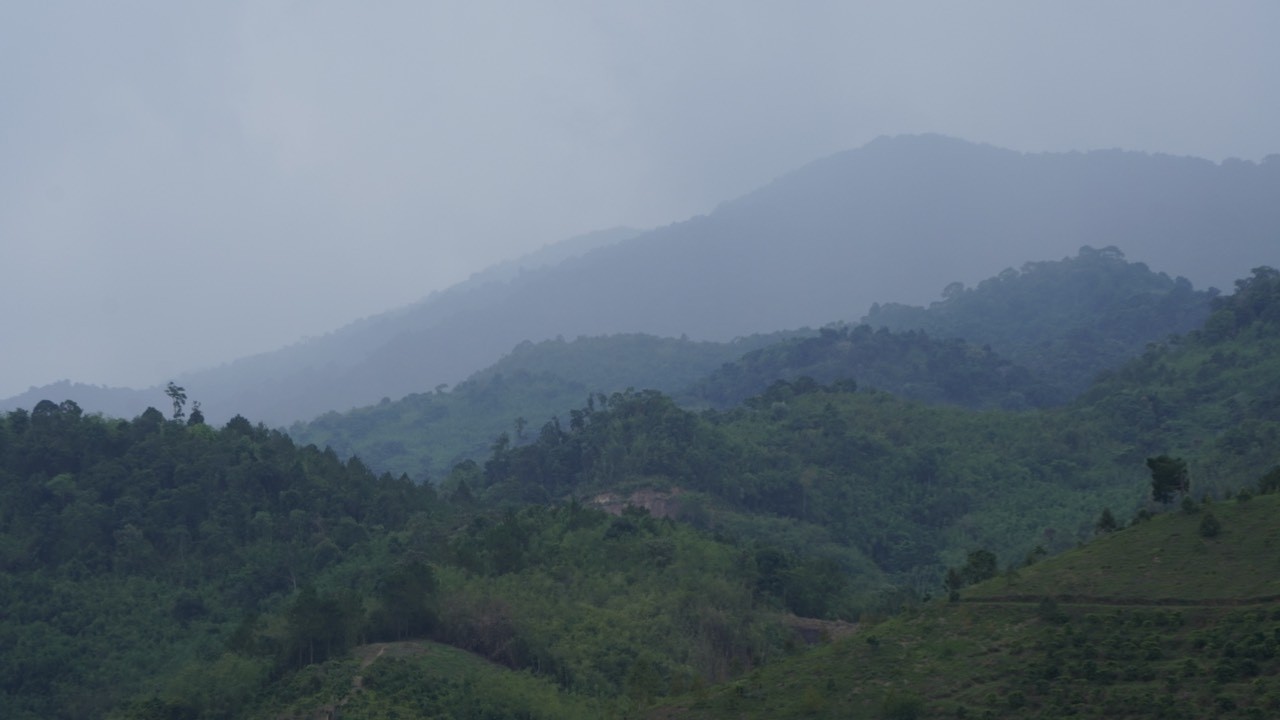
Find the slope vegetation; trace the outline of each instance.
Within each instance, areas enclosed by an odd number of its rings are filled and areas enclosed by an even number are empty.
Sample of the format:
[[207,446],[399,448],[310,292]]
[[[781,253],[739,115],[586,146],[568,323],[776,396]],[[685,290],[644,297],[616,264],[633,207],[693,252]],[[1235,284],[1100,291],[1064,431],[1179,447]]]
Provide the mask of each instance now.
[[[444,499],[433,488],[370,471],[238,417],[220,429],[166,419],[153,409],[129,422],[86,415],[73,403],[45,403],[0,417],[0,701],[5,717],[226,718],[300,716],[338,704],[373,715],[412,708],[419,715],[599,717],[598,708],[723,680],[788,652],[797,643],[779,613],[797,602],[837,603],[848,586],[830,567],[759,544],[739,543],[631,510],[617,516],[577,503],[502,509],[480,506],[461,483]],[[445,643],[469,655],[424,645],[426,659],[385,657],[363,670],[350,659],[356,645],[407,641]],[[782,582],[757,583],[757,557],[793,568]],[[431,663],[443,656],[462,669],[445,674]],[[432,685],[412,681],[421,672],[432,672]],[[354,698],[356,684],[370,692]]]
[[397,401],[352,410],[345,413],[329,412],[307,423],[295,423],[288,431],[297,441],[331,447],[343,457],[357,455],[376,470],[408,474],[416,479],[441,477],[460,461],[484,459],[497,436],[507,432],[523,442],[527,426],[578,406],[589,395],[618,392],[634,387],[673,391],[684,387],[708,372],[747,351],[805,331],[747,337],[724,343],[635,335],[623,335],[521,343],[495,364],[477,373],[448,391],[413,393]]
[[[358,455],[377,470],[439,477],[463,459],[482,459],[499,433],[513,433],[517,445],[527,439],[526,426],[556,415],[565,416],[589,394],[618,392],[628,388],[657,389],[672,395],[682,406],[728,408],[767,391],[774,382],[809,378],[823,384],[848,381],[910,399],[980,409],[1023,409],[1061,404],[1078,392],[1082,377],[1117,366],[1140,354],[1148,343],[1198,327],[1209,312],[1209,295],[1123,259],[1116,250],[1098,251],[1084,247],[1076,258],[1031,264],[983,282],[973,291],[953,291],[949,300],[930,309],[882,306],[870,317],[885,320],[894,314],[923,317],[933,337],[914,330],[872,332],[870,326],[829,326],[816,333],[807,330],[751,336],[724,343],[625,335],[522,343],[492,367],[477,373],[449,393],[414,393],[404,399],[295,424],[289,432],[300,441],[332,446],[342,456]],[[1012,362],[991,348],[956,338],[972,331],[1018,355],[1036,369]]]
[[943,291],[944,299],[925,308],[894,304],[874,305],[862,322],[899,331],[920,330],[941,338],[962,338],[974,344],[989,347],[1027,370],[1056,392],[1060,399],[1068,399],[1086,390],[1099,372],[1117,367],[1142,353],[1147,344],[1198,329],[1208,316],[1211,293],[1193,291],[1190,281],[1151,271],[1144,263],[1129,263],[1115,246],[1098,250],[1085,246],[1075,256],[1052,262],[1028,262],[1019,270],[1009,269],[968,289],[956,282]]
[[1104,537],[1083,548],[998,577],[964,591],[960,602],[935,601],[804,656],[762,668],[743,679],[662,707],[648,715],[655,718],[921,718],[928,717],[1127,718],[1272,718],[1280,709],[1280,607],[1271,559],[1277,536],[1274,517],[1280,510],[1280,496],[1266,495],[1242,502],[1216,503],[1212,509],[1223,526],[1219,534],[1205,538],[1200,514],[1169,513]]

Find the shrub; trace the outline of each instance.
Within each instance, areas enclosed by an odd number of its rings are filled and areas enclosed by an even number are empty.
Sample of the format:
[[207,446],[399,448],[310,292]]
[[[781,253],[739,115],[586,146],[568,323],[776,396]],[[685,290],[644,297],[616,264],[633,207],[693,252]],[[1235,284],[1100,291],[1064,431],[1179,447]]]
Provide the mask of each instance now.
[[881,704],[881,716],[887,720],[915,720],[923,715],[923,702],[916,696],[901,694],[895,692],[888,695]]
[[1202,518],[1199,528],[1199,532],[1202,537],[1209,538],[1217,537],[1221,532],[1221,523],[1212,512],[1206,512]]

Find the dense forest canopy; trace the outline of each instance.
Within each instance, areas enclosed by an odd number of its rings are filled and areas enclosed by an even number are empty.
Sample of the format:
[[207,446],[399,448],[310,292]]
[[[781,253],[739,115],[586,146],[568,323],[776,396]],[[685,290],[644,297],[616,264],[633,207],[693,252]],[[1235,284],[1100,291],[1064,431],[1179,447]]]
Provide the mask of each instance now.
[[[32,411],[10,411],[0,422],[0,639],[7,650],[0,662],[0,683],[7,717],[246,717],[287,711],[294,702],[316,702],[304,668],[344,657],[354,645],[410,639],[448,643],[510,668],[534,671],[550,685],[525,687],[517,677],[497,679],[499,697],[523,713],[549,692],[610,702],[718,680],[794,649],[796,640],[777,614],[787,608],[810,612],[840,603],[848,582],[830,566],[750,542],[731,541],[637,511],[615,516],[574,502],[502,508],[482,505],[458,485],[444,499],[430,486],[371,472],[358,460],[340,461],[332,451],[297,446],[285,435],[236,417],[221,429],[169,419],[153,409],[129,422],[85,414],[73,403],[41,402]],[[453,687],[434,705],[440,713],[492,701],[479,688]]]
[[1195,291],[1188,279],[1153,272],[1142,262],[1127,262],[1118,247],[1094,248],[1085,245],[1075,256],[1058,261],[1027,262],[1019,270],[1009,269],[968,289],[959,281],[944,288],[943,299],[925,308],[892,303],[874,305],[862,322],[895,330],[920,330],[940,338],[961,338],[977,345],[990,347],[1055,389],[1061,398],[1071,398],[1087,389],[1100,371],[1116,367],[1141,353],[1147,344],[1198,329],[1208,315],[1210,301],[1218,291]]

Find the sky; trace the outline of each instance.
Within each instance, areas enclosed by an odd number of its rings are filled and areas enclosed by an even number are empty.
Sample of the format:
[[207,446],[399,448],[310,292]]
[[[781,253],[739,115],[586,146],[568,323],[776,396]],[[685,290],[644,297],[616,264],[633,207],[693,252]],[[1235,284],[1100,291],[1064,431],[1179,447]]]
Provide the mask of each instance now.
[[0,6],[0,398],[60,379],[145,388],[176,375],[277,348],[424,297],[492,264],[574,235],[613,226],[656,227],[704,213],[813,160],[889,135],[934,132],[1027,152],[1113,148],[1255,162],[1280,150],[1280,3],[1147,1],[999,2],[758,2],[746,0],[482,2],[271,0],[66,2],[42,0]]

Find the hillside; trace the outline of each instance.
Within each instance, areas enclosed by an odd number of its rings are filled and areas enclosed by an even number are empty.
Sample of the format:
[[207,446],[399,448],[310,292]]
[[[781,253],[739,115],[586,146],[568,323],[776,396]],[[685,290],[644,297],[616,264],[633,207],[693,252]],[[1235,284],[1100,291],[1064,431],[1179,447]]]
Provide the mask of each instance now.
[[1216,298],[1203,328],[1152,346],[1136,360],[1106,374],[1080,399],[1079,422],[1109,427],[1112,435],[1128,444],[1124,457],[1139,459],[1161,453],[1187,458],[1194,493],[1234,494],[1239,477],[1250,477],[1277,462],[1280,443],[1280,270],[1262,266],[1236,282],[1234,294]]
[[[1275,463],[1276,406],[1266,393],[1280,385],[1280,367],[1274,361],[1277,330],[1262,320],[1274,305],[1272,271],[1259,270],[1232,295],[1216,298],[1211,325],[1164,345],[1154,345],[1069,406],[1049,411],[986,412],[922,405],[842,379],[825,385],[804,377],[772,384],[766,391],[723,413],[696,414],[658,392],[597,393],[551,374],[492,373],[449,392],[418,396],[317,423],[309,429],[338,448],[411,473],[423,473],[427,466],[447,482],[444,469],[466,454],[485,465],[470,487],[492,502],[554,502],[619,488],[687,491],[686,503],[707,505],[695,513],[798,552],[797,536],[807,538],[848,571],[867,576],[869,588],[880,574],[909,587],[924,589],[969,546],[989,546],[1006,558],[1019,558],[1039,543],[1058,551],[1087,536],[1100,506],[1131,515],[1145,496],[1144,458],[1166,452],[1187,457],[1197,492],[1235,493],[1224,478],[1255,474]],[[748,353],[745,363],[774,352],[792,363],[804,353],[812,370],[830,362],[836,374],[875,366],[847,362],[857,342],[885,351],[884,367],[910,379],[914,390],[952,387],[976,397],[1010,398],[995,381],[1018,380],[1017,374],[978,373],[946,353],[981,359],[971,346],[871,331],[864,327],[825,330],[815,338],[789,340]],[[683,344],[636,337],[527,346],[512,356],[534,368],[553,368],[580,347],[601,350]],[[459,455],[444,459],[424,454],[439,448],[458,447]],[[529,412],[571,399],[551,417]],[[789,530],[760,521],[766,516],[790,523]]]
[[615,242],[520,276],[390,313],[383,319],[221,369],[177,378],[219,420],[238,411],[279,425],[459,382],[524,340],[631,333],[725,341],[735,337],[857,318],[875,302],[921,304],[952,282],[973,283],[1027,257],[1064,257],[1083,244],[1121,247],[1156,270],[1187,278],[1200,287],[1223,286],[1261,262],[1280,266],[1275,238],[1280,232],[1280,161],[1212,163],[1202,160],[1116,151],[1057,154],[1024,154],[937,136],[906,136],[876,140],[863,147],[822,159],[701,216]]
[[718,408],[729,408],[766,391],[772,383],[806,378],[823,383],[845,381],[923,402],[955,405],[977,409],[999,408],[1020,409],[1052,405],[1058,398],[1057,389],[987,348],[982,348],[957,340],[937,340],[916,331],[892,333],[882,328],[878,333],[868,325],[823,328],[817,337],[795,339],[756,350],[702,378],[679,397],[690,405],[706,404]]
[[588,404],[546,423],[523,444],[500,436],[484,466],[484,486],[493,499],[544,502],[619,488],[697,491],[710,499],[712,507],[778,518],[819,531],[847,552],[842,558],[849,570],[869,562],[899,584],[923,590],[969,546],[993,548],[1004,561],[1023,557],[1039,543],[1057,552],[1087,536],[1100,506],[1127,516],[1139,509],[1148,491],[1144,459],[1161,453],[1186,457],[1195,493],[1234,494],[1231,478],[1255,477],[1277,462],[1280,405],[1270,400],[1280,383],[1280,365],[1273,347],[1280,337],[1275,308],[1280,306],[1280,275],[1261,267],[1231,295],[1214,300],[1214,314],[1203,330],[1156,345],[1070,405],[1052,410],[999,412],[924,405],[840,381],[825,386],[807,378],[779,383],[727,412],[698,414],[682,409],[669,397],[651,390],[589,399]]
[[[792,558],[765,545],[740,543],[632,510],[616,516],[578,503],[503,509],[479,505],[459,483],[445,496],[407,479],[373,475],[358,461],[340,462],[332,452],[297,446],[286,436],[238,417],[221,428],[166,419],[153,408],[129,422],[86,415],[73,403],[44,403],[0,417],[0,645],[0,702],[6,718],[105,717],[128,719],[175,717],[224,718],[306,716],[351,694],[358,668],[348,659],[357,646],[412,641],[425,652],[435,685],[408,683],[414,669],[374,663],[363,676],[373,714],[405,705],[471,713],[486,707],[503,716],[599,716],[598,708],[736,676],[742,669],[784,654],[796,643],[780,614],[792,595],[833,603],[848,592],[846,581],[807,557],[790,560],[797,573],[779,585],[755,583],[756,557]],[[441,661],[459,670],[442,674]]]
[[1101,371],[1115,368],[1142,353],[1148,344],[1198,329],[1208,316],[1210,300],[1217,292],[1194,291],[1190,282],[1152,271],[1143,263],[1127,262],[1118,247],[1096,249],[1085,246],[1075,256],[1056,261],[1027,262],[1018,271],[1010,268],[970,289],[956,282],[943,291],[944,299],[926,307],[876,303],[861,322],[898,331],[919,330],[939,338],[960,338],[991,349],[1025,369],[1055,391],[1060,399],[1069,399],[1086,390]]
[[923,718],[927,717],[1234,718],[1272,717],[1280,710],[1280,606],[1271,551],[1278,540],[1274,517],[1280,510],[1280,496],[1270,495],[1213,505],[1223,531],[1214,537],[1203,537],[1200,514],[1169,513],[1100,538],[1083,548],[1013,571],[965,590],[957,604],[936,599],[894,619],[862,628],[859,635],[759,670],[740,680],[666,704],[648,718]]
[[496,363],[472,376],[471,380],[482,381],[501,375],[511,376],[518,373],[549,374],[577,381],[595,392],[617,392],[629,387],[672,392],[687,387],[716,368],[754,350],[794,338],[815,335],[814,331],[804,328],[739,337],[727,342],[696,341],[685,338],[664,338],[641,334],[582,337],[569,341],[559,338],[538,343],[523,342]]
[[448,390],[410,394],[401,399],[339,413],[329,412],[307,423],[294,423],[288,431],[297,441],[331,447],[343,457],[356,455],[378,471],[407,474],[418,479],[443,477],[454,465],[467,459],[483,459],[499,434],[508,433],[523,442],[527,425],[568,411],[582,403],[588,395],[619,392],[634,387],[675,391],[746,351],[804,331],[747,337],[726,343],[634,335],[549,340],[538,343],[523,342],[494,364]]
[[[1141,354],[1148,343],[1198,327],[1209,312],[1209,294],[1150,271],[1144,264],[1126,262],[1117,250],[1097,251],[1085,247],[1072,259],[1026,264],[1021,272],[1008,271],[927,310],[902,306],[874,306],[872,318],[919,313],[937,338],[913,330],[893,333],[846,325],[740,338],[728,343],[623,335],[521,343],[498,362],[448,392],[416,393],[397,401],[325,416],[291,426],[290,433],[300,441],[332,446],[341,456],[358,455],[376,469],[439,477],[462,459],[482,459],[499,433],[512,433],[517,444],[525,441],[525,426],[556,415],[565,416],[590,393],[609,394],[629,388],[656,389],[672,395],[684,407],[726,409],[767,391],[774,382],[809,378],[824,384],[849,381],[910,399],[980,409],[1023,409],[1061,404],[1079,392],[1082,379]],[[985,327],[978,337],[993,340],[1036,366],[1033,372],[988,347],[946,338]]]

